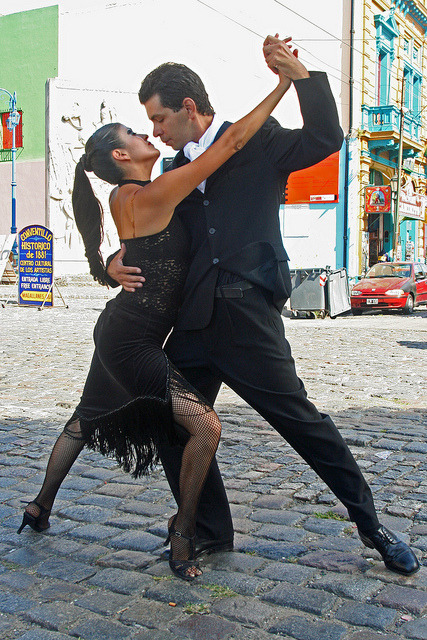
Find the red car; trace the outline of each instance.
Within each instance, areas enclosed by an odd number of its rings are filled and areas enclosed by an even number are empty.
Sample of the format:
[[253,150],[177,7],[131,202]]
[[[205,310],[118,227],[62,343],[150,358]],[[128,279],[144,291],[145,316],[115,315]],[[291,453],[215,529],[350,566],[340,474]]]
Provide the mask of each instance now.
[[427,265],[417,262],[380,262],[371,267],[364,278],[359,281],[351,290],[351,306],[353,315],[360,315],[364,310],[387,309],[399,309],[408,314],[412,313],[416,305],[427,304]]

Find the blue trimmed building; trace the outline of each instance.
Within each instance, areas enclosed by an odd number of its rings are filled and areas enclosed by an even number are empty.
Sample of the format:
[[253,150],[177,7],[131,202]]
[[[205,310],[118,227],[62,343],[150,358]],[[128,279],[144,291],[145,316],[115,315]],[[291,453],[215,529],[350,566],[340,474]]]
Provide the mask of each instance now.
[[[426,157],[427,129],[427,87],[424,79],[427,60],[424,43],[427,29],[427,9],[425,0],[365,0],[362,19],[362,41],[363,52],[361,91],[361,122],[358,134],[360,145],[360,234],[358,252],[360,270],[365,269],[376,262],[384,251],[393,259],[404,260],[413,259],[426,260],[426,180],[427,168]],[[370,213],[365,210],[365,188],[369,185],[392,185],[392,204],[390,213]]]

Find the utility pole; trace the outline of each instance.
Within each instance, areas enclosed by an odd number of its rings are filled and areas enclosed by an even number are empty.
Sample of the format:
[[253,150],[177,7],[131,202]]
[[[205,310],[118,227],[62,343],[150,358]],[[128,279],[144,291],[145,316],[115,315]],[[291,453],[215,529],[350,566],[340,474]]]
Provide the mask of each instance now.
[[345,139],[345,173],[343,217],[343,267],[347,269],[348,263],[348,231],[349,209],[350,152],[350,148],[353,125],[353,102],[354,80],[353,74],[354,60],[354,36],[355,32],[354,25],[354,0],[351,0],[350,7],[350,55],[349,78],[349,118],[348,133]]
[[395,206],[394,227],[393,259],[397,260],[397,248],[400,230],[400,221],[399,206],[401,187],[402,161],[403,155],[403,143],[404,121],[404,104],[405,82],[404,73],[402,79],[401,99],[400,116],[399,139],[397,175],[396,202]]

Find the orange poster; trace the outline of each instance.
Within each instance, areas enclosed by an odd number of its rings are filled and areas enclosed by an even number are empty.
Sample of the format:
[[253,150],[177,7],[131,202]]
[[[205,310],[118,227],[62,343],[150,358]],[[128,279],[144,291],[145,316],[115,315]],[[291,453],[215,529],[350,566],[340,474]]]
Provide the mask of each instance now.
[[339,152],[336,152],[321,162],[309,168],[294,172],[290,174],[286,188],[285,199],[285,204],[322,203],[336,203],[339,199]]

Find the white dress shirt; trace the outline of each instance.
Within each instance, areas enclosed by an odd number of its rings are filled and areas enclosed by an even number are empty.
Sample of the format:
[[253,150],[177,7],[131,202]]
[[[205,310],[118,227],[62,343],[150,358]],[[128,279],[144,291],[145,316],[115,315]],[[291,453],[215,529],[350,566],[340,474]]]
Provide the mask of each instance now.
[[[184,146],[183,151],[185,157],[192,161],[201,155],[213,142],[219,130],[223,124],[223,120],[214,115],[212,123],[201,137],[198,142],[191,141]],[[200,191],[204,193],[206,184],[206,180],[197,186]]]

